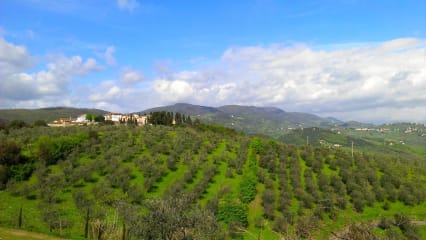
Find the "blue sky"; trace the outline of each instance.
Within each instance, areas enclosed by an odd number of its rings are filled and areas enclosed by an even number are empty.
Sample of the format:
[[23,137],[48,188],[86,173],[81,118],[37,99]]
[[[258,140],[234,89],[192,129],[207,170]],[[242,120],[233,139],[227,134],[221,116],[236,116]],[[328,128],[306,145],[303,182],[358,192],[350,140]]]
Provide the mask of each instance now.
[[247,1],[209,1],[75,0],[5,0],[0,2],[0,108],[34,108],[58,105],[101,108],[106,110],[129,112],[177,102],[216,106],[228,104],[236,104],[279,107],[285,110],[315,113],[322,116],[334,116],[342,119],[375,122],[404,121],[426,121],[426,13],[426,1],[364,1],[358,0],[279,1],[269,0]]

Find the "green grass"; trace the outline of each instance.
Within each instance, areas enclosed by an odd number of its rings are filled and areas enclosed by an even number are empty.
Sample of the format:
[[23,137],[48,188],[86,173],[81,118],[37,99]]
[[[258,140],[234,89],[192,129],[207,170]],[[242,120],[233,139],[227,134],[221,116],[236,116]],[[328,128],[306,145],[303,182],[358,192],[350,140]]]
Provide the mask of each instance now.
[[[390,209],[386,211],[382,209],[382,203],[376,203],[371,207],[366,207],[362,213],[357,213],[353,211],[350,207],[350,203],[345,211],[339,211],[337,221],[334,221],[328,218],[324,221],[321,227],[318,237],[323,238],[328,237],[331,233],[331,231],[335,231],[343,228],[347,225],[351,223],[358,222],[364,222],[379,221],[382,217],[393,218],[395,214],[402,214],[407,215],[410,219],[415,220],[426,220],[426,202],[419,205],[413,206],[407,206],[400,202],[396,202],[394,203],[390,203]],[[422,239],[426,239],[426,227],[421,226],[420,231],[423,237]]]
[[238,192],[236,192],[238,189],[238,185],[241,178],[241,177],[235,174],[234,173],[234,178],[228,178],[225,173],[228,168],[228,164],[223,162],[219,165],[218,172],[213,178],[213,182],[209,184],[205,194],[203,194],[202,198],[199,202],[204,206],[207,201],[215,196],[217,196],[222,189],[227,188],[231,190],[231,192],[227,194],[228,196],[232,195],[238,197]]
[[[45,223],[39,220],[41,215],[38,205],[38,200],[28,200],[22,197],[14,197],[4,192],[0,192],[0,225],[14,228],[18,228],[18,216],[21,205],[23,210],[22,228],[30,231],[34,231],[46,233],[49,233]],[[57,204],[56,208],[61,212],[61,216],[71,222],[72,222],[72,226],[69,228],[64,228],[62,232],[62,236],[76,236],[83,233],[80,229],[84,229],[80,212],[75,207],[71,193],[72,192],[59,192],[59,198],[64,200]]]
[[170,171],[169,169],[167,175],[162,178],[160,182],[156,183],[156,190],[146,195],[150,198],[153,197],[161,197],[166,190],[166,189],[172,185],[174,181],[183,177],[184,173],[188,170],[188,166],[181,164],[183,163],[178,162],[176,166],[178,168],[174,171]]
[[[227,188],[231,190],[227,195],[227,197],[233,197],[238,198],[238,189],[239,183],[242,177],[234,173],[232,178],[226,177],[226,172],[228,169],[228,164],[220,159],[218,170],[218,173],[213,177],[213,181],[209,185],[199,202],[203,205],[205,205],[207,201],[215,196],[217,196],[222,189]],[[222,142],[212,154],[208,156],[209,162],[213,163],[213,157],[218,156],[225,151],[226,143]],[[231,157],[235,157],[235,156],[231,154]]]
[[[279,236],[271,230],[272,226],[269,226],[270,222],[263,220],[262,194],[266,187],[262,184],[257,184],[257,194],[255,198],[249,205],[248,219],[249,223],[249,227],[247,228],[247,232],[243,234],[244,239],[250,240],[251,239],[262,239],[274,240],[279,239]],[[263,227],[259,228],[260,227],[255,226],[257,219],[262,219]]]
[[333,174],[337,174],[338,172],[339,171],[330,169],[329,164],[325,163],[323,165],[322,173],[323,173],[329,177]]
[[420,234],[421,239],[426,239],[426,225],[420,225],[422,226],[418,226],[419,236]]

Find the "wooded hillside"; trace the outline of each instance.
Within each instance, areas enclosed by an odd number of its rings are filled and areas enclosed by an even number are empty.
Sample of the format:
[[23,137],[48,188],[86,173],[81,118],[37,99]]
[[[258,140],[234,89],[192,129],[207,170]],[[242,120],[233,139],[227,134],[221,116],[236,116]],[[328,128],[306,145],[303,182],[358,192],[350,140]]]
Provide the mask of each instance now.
[[60,128],[41,127],[14,129],[0,132],[0,193],[0,226],[18,228],[76,239],[237,239],[278,239],[283,236],[291,237],[324,239],[344,228],[362,222],[387,221],[388,226],[370,231],[379,238],[388,239],[417,239],[421,237],[409,220],[405,228],[397,224],[398,216],[421,220],[426,217],[426,167],[424,161],[397,158],[386,155],[352,154],[343,150],[289,145],[270,139],[246,136],[224,127],[200,124],[190,126],[175,127],[165,126],[95,126]]

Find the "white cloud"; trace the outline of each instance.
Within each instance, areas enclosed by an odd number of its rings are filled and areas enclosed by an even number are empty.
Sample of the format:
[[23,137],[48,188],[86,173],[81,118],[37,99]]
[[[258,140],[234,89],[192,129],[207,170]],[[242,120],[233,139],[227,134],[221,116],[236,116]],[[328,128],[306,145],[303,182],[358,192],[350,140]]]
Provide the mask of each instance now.
[[[326,116],[330,115],[338,116],[344,119],[359,119],[375,121],[418,119],[426,120],[426,112],[414,110],[426,104],[426,40],[406,38],[371,44],[361,44],[347,48],[337,47],[330,50],[317,49],[301,44],[290,46],[275,45],[266,47],[262,46],[238,47],[229,49],[224,52],[219,67],[188,72],[184,71],[169,75],[168,79],[156,79],[153,84],[153,89],[161,98],[164,103],[179,101],[189,101],[200,104],[209,105],[236,104],[275,106],[292,111],[311,112]],[[399,114],[399,110],[405,114]]]
[[30,67],[32,63],[32,57],[28,54],[27,49],[23,46],[18,46],[10,43],[6,41],[2,38],[0,38],[0,73],[3,78],[6,75],[18,72],[26,68]]
[[66,102],[64,96],[68,94],[68,87],[75,76],[83,76],[92,71],[98,71],[102,69],[97,63],[95,59],[89,58],[85,61],[79,56],[68,57],[62,56],[58,56],[52,57],[50,62],[46,66],[47,69],[31,73],[25,72],[31,67],[34,57],[30,56],[25,47],[15,45],[0,38],[0,103],[0,107],[32,106],[36,104],[40,106],[51,105],[55,105]]
[[110,87],[109,86],[106,90],[104,89],[99,90],[103,92],[104,93],[96,93],[89,96],[89,100],[96,102],[103,102],[112,100],[116,99],[121,96],[122,91],[118,86],[114,85]]
[[117,0],[117,4],[120,9],[123,10],[133,11],[135,9],[139,6],[139,2],[138,4],[137,0]]
[[113,55],[115,52],[115,47],[113,46],[108,46],[104,54],[104,57],[108,65],[116,65],[116,60]]
[[194,92],[193,86],[191,86],[191,84],[186,81],[182,80],[176,80],[170,81],[163,79],[157,79],[153,84],[153,86],[154,90],[158,93],[160,97],[163,101],[171,103],[174,102],[188,99]]
[[132,68],[125,68],[121,74],[120,78],[120,82],[124,84],[130,85],[139,83],[145,80],[145,77],[139,71],[131,69]]
[[[84,76],[90,72],[102,70],[95,58],[84,59],[80,56],[53,56],[45,67],[33,72],[27,72],[34,64],[36,58],[30,55],[25,47],[8,42],[0,37],[0,107],[40,107],[56,105],[66,105],[96,107],[116,111],[138,111],[150,107],[177,102],[188,102],[196,104],[215,106],[229,104],[236,104],[266,106],[276,106],[288,111],[310,112],[325,116],[333,116],[346,120],[352,119],[368,122],[405,121],[426,121],[426,40],[409,38],[392,40],[380,43],[370,43],[348,44],[323,47],[298,44],[289,46],[285,45],[235,47],[226,50],[220,59],[208,61],[216,64],[194,70],[173,72],[169,69],[162,71],[160,76],[147,82],[141,72],[130,68],[122,69],[119,80],[80,84],[73,79],[77,76]],[[114,47],[109,47],[103,56],[108,64],[107,55],[113,59]]]
[[149,107],[156,106],[159,102],[159,96],[154,93],[149,89],[136,85],[132,85],[120,84],[120,81],[108,80],[110,81],[104,81],[94,86],[88,86],[89,98],[87,99],[91,102],[85,103],[90,106],[107,110],[111,111],[126,112],[133,112],[143,110]]

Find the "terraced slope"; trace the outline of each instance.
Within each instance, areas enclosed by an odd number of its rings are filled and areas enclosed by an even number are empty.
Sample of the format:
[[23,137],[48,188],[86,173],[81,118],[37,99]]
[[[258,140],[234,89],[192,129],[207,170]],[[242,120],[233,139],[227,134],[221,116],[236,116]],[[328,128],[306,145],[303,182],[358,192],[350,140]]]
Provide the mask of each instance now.
[[[342,150],[304,146],[287,145],[271,139],[252,138],[218,126],[200,125],[184,127],[153,126],[149,127],[101,126],[58,128],[26,128],[0,132],[0,154],[3,189],[0,193],[0,226],[19,228],[37,232],[54,234],[65,238],[118,239],[157,237],[181,239],[182,234],[207,238],[231,239],[242,238],[279,239],[283,236],[323,239],[352,223],[380,220],[384,216],[391,218],[398,213],[404,213],[412,219],[422,221],[426,218],[425,189],[426,178],[425,161],[355,153],[353,159],[350,153]],[[176,223],[186,227],[169,230]],[[383,236],[392,230],[376,230]],[[157,235],[156,229],[160,229],[158,234],[167,230],[168,235]],[[404,237],[403,231],[392,229]],[[161,225],[170,222],[174,224]]]

